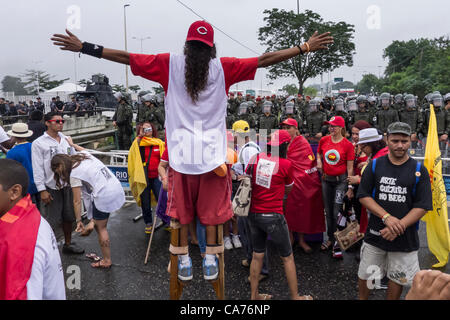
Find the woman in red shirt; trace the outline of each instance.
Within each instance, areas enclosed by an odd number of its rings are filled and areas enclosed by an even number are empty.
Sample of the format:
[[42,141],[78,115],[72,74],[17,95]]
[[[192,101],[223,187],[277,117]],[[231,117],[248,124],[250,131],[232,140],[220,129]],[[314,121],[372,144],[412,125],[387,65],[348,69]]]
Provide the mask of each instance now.
[[[160,151],[159,147],[156,145],[151,146],[139,146],[142,161],[147,180],[147,188],[141,193],[142,210],[144,221],[146,225],[145,233],[150,234],[152,231],[153,220],[152,218],[151,197],[152,190],[156,200],[159,198],[159,194],[161,187],[161,182],[158,177],[158,167],[161,160]],[[137,138],[139,142],[142,137],[155,138],[157,140],[158,134],[153,124],[145,121],[141,126],[139,135]]]
[[338,216],[342,209],[343,205],[343,201],[346,194],[349,198],[353,197],[352,189],[348,189],[347,176],[353,176],[353,164],[355,156],[353,144],[345,138],[345,121],[341,116],[331,117],[330,121],[324,122],[329,126],[330,135],[324,137],[320,140],[317,155],[317,167],[322,173],[322,185],[323,199],[326,215],[328,240],[322,244],[321,249],[323,251],[328,250],[333,244],[333,258],[342,258],[342,252],[334,236],[334,232],[338,230]]
[[[252,189],[251,204],[248,217],[253,247],[253,256],[250,268],[251,299],[271,299],[270,295],[259,294],[258,285],[264,257],[266,250],[266,243],[269,235],[277,248],[282,259],[292,300],[312,300],[312,296],[299,296],[296,269],[294,261],[287,223],[283,214],[283,201],[284,195],[290,192],[294,184],[292,173],[291,162],[287,159],[287,148],[292,138],[286,130],[278,130],[271,135],[271,140],[267,143],[268,147],[267,153],[259,153],[251,159],[246,169],[246,173],[252,176],[251,181]],[[274,151],[278,151],[278,157]]]

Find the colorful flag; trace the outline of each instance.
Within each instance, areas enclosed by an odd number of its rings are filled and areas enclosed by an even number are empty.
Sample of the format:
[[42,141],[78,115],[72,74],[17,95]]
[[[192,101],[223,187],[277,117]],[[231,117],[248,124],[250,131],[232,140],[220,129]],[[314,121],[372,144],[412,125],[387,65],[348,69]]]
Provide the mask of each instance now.
[[446,192],[442,174],[442,162],[438,139],[436,118],[433,105],[430,105],[430,117],[428,133],[426,145],[424,165],[428,170],[431,182],[433,205],[433,210],[426,213],[422,220],[426,222],[428,245],[431,252],[435,255],[439,262],[432,266],[436,268],[445,266],[448,261],[450,250],[450,235],[448,221],[447,203]]

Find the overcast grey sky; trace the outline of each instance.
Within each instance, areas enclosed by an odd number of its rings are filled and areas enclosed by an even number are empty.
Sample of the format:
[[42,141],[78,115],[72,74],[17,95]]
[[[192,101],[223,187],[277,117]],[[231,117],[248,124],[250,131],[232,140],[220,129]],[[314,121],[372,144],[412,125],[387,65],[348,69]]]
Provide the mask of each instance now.
[[[27,69],[45,70],[59,79],[69,77],[74,81],[76,68],[77,80],[89,78],[94,73],[105,73],[113,84],[125,84],[125,66],[86,56],[74,58],[74,54],[57,49],[49,39],[53,33],[63,33],[68,21],[76,26],[72,30],[81,40],[97,43],[109,48],[124,49],[124,4],[131,4],[126,10],[127,19],[128,51],[139,53],[141,49],[141,42],[131,37],[152,37],[143,42],[144,53],[161,53],[166,52],[181,53],[189,25],[200,18],[174,0],[159,1],[155,0],[40,0],[0,0],[2,12],[0,35],[1,46],[0,79],[7,75],[17,76]],[[350,81],[359,81],[364,73],[378,74],[388,63],[382,59],[382,50],[394,40],[406,40],[423,37],[434,38],[450,33],[450,1],[446,0],[300,0],[300,10],[310,9],[320,14],[325,21],[343,21],[355,25],[356,53],[354,57],[354,67],[341,67],[331,73],[331,78],[340,77]],[[263,10],[275,8],[297,11],[297,0],[181,0],[211,23],[258,53],[265,51],[258,41],[258,30],[263,24]],[[254,53],[215,30],[215,40],[219,56],[252,57]],[[269,88],[265,69],[259,69],[254,80],[240,84],[239,89],[254,88],[277,89],[288,83],[296,83],[295,79],[279,79]],[[129,85],[137,84],[148,89],[155,84],[132,75],[129,70]],[[79,20],[75,11],[67,12],[72,5],[80,9]],[[309,80],[307,84],[320,83],[320,77]],[[372,8],[379,10],[379,16]],[[328,81],[328,73],[323,80]]]

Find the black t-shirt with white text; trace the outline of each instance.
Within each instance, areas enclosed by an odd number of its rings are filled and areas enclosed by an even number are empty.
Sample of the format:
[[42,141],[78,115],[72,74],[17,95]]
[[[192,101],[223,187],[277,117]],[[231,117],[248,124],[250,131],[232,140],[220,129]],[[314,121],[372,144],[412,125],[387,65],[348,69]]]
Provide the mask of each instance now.
[[[398,219],[402,219],[414,208],[420,208],[428,211],[433,209],[431,187],[429,175],[427,170],[422,164],[420,168],[420,175],[416,173],[417,165],[417,161],[411,158],[401,165],[396,165],[392,164],[387,155],[376,159],[375,175],[372,169],[373,160],[368,164],[363,173],[357,195],[358,200],[365,197],[371,197],[385,210],[390,214]],[[419,249],[419,241],[417,229],[415,224],[407,228],[403,235],[399,236],[392,241],[384,240],[379,232],[386,227],[380,218],[371,213],[364,241],[385,251],[396,252],[411,252]],[[417,175],[419,179],[416,185],[416,179]],[[375,188],[375,196],[372,195]],[[415,191],[413,196],[414,185]]]

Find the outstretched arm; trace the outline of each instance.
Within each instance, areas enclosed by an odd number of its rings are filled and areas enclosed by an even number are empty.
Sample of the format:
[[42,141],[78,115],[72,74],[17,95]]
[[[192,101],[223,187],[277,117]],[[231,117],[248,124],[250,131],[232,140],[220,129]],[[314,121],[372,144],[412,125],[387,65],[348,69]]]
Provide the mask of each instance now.
[[[300,50],[297,46],[292,48],[286,49],[273,52],[266,53],[258,58],[258,68],[262,68],[266,67],[282,62],[298,55],[302,52]],[[301,45],[300,47],[303,53],[312,52],[324,49],[328,49],[326,45],[333,43],[333,38],[330,34],[330,32],[328,32],[318,35],[318,32],[316,31],[307,42]]]
[[[51,40],[53,41],[54,45],[59,46],[61,50],[76,52],[81,52],[83,47],[83,43],[72,33],[66,29],[67,35],[59,34],[54,34]],[[109,49],[104,47],[101,58],[116,62],[123,64],[129,65],[130,57],[128,52],[120,50]]]

